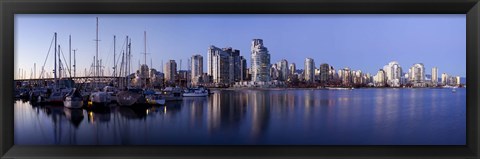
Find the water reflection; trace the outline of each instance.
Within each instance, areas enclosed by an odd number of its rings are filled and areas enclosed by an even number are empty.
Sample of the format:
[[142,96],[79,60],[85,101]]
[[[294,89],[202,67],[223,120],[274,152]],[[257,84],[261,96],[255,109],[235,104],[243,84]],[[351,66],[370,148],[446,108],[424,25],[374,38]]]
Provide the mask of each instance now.
[[78,127],[83,120],[84,118],[84,113],[82,109],[75,109],[63,108],[65,116],[66,116],[67,120],[69,120],[75,128],[79,128]]
[[186,98],[182,101],[174,102],[167,102],[165,106],[109,107],[102,109],[69,109],[62,106],[46,105],[32,105],[27,101],[15,101],[15,144],[24,145],[124,145],[221,144],[323,144],[331,145],[360,144],[463,144],[465,136],[465,120],[466,90],[460,89],[454,94],[445,89],[363,89],[348,91],[308,90],[215,90],[211,96],[204,98]]

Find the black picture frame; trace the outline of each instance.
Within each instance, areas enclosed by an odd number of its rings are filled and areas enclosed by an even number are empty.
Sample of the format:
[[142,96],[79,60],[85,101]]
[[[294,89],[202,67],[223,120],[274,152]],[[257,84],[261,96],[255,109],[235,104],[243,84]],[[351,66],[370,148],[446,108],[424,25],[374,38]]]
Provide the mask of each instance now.
[[[320,0],[314,1],[298,0],[294,1],[282,0],[248,0],[244,1],[224,0],[204,0],[200,1],[190,0],[99,0],[60,0],[38,1],[32,0],[1,0],[0,5],[1,20],[0,25],[0,46],[1,50],[0,67],[0,157],[5,158],[153,158],[244,158],[248,157],[259,158],[329,158],[333,157],[348,158],[360,157],[364,158],[377,157],[400,158],[479,158],[480,148],[479,144],[478,129],[480,119],[478,106],[479,96],[478,78],[480,74],[479,50],[480,44],[480,5],[479,0],[440,0],[433,2],[426,0]],[[307,14],[327,14],[331,13],[342,14],[466,14],[467,78],[467,146],[461,146],[18,146],[13,143],[13,88],[12,84],[14,71],[14,14],[116,14],[120,13],[138,14],[162,14],[166,13],[213,14],[218,13],[241,14]]]

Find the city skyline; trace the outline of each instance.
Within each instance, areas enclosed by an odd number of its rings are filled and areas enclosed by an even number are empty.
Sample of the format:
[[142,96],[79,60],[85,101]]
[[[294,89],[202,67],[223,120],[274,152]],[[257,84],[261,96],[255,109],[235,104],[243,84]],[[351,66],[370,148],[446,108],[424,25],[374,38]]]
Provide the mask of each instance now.
[[[15,19],[15,55],[22,57],[34,56],[36,58],[15,58],[16,75],[19,68],[23,68],[29,74],[35,62],[38,76],[46,56],[54,32],[59,33],[59,42],[62,46],[62,51],[68,62],[68,36],[72,34],[72,49],[77,49],[77,75],[82,75],[85,68],[89,69],[95,52],[95,16],[99,17],[100,57],[108,69],[105,74],[113,74],[113,34],[117,37],[116,52],[118,58],[127,35],[132,38],[132,69],[136,71],[139,60],[143,65],[143,32],[147,31],[147,66],[152,58],[153,68],[163,70],[161,65],[170,60],[176,60],[179,69],[187,70],[188,62],[192,55],[198,54],[207,57],[207,50],[210,44],[221,48],[230,47],[240,50],[240,56],[244,56],[250,69],[251,63],[250,43],[252,39],[263,39],[271,58],[270,63],[274,64],[283,59],[287,60],[289,64],[295,63],[297,69],[304,69],[304,58],[312,58],[315,62],[315,68],[320,68],[320,64],[327,63],[337,69],[348,67],[353,70],[361,70],[366,73],[374,74],[388,62],[397,60],[402,67],[407,68],[416,63],[424,63],[427,70],[437,66],[440,74],[444,73],[465,77],[466,66],[465,31],[465,14],[461,15],[286,15],[138,15],[120,16],[114,15],[17,15]],[[288,19],[294,22],[316,26],[330,21],[329,30],[337,34],[328,34],[325,30],[308,28],[307,30],[297,31],[305,28],[300,24],[293,25],[284,24]],[[221,29],[212,25],[220,22],[240,25],[227,29]],[[45,66],[47,71],[53,70],[53,52],[52,50]],[[379,32],[389,32],[393,27],[403,34],[393,33],[392,35],[372,34]],[[260,24],[250,23],[261,29],[249,28],[241,22],[265,22]],[[129,26],[117,25],[124,21],[141,21],[137,23],[127,23]],[[159,33],[167,30],[173,32],[173,38],[168,34],[164,34],[165,38]],[[48,26],[49,21],[55,22],[60,19],[66,23],[59,25],[54,23]],[[263,28],[278,24],[280,29],[274,29],[267,30]],[[74,24],[81,23],[80,29],[70,29]],[[200,22],[200,25],[189,26],[187,22]],[[400,50],[399,53],[387,53],[387,50]],[[31,23],[38,24],[38,27],[29,27]],[[374,44],[378,40],[382,40],[387,42]],[[376,26],[384,29],[373,31]],[[321,37],[313,36],[321,33],[325,35]],[[204,34],[212,37],[201,37],[197,37]],[[425,35],[429,35],[429,40],[425,40]],[[354,48],[358,48],[358,54],[350,52],[356,52]],[[352,23],[358,26],[345,26]],[[418,50],[405,53],[414,48]],[[356,32],[363,29],[366,33]],[[322,42],[310,42],[317,39]],[[158,25],[163,22],[168,26]],[[201,30],[207,25],[208,30]],[[289,34],[300,34],[295,37]],[[304,47],[300,44],[311,44]],[[341,35],[340,31],[348,31]],[[204,64],[204,72],[208,67]],[[79,32],[86,34],[81,37]],[[362,44],[349,43],[354,41]],[[403,23],[402,27],[395,26]],[[388,45],[388,48],[379,44]],[[404,49],[398,48],[404,45]],[[284,33],[288,31],[293,33]],[[322,45],[333,44],[328,46]]]

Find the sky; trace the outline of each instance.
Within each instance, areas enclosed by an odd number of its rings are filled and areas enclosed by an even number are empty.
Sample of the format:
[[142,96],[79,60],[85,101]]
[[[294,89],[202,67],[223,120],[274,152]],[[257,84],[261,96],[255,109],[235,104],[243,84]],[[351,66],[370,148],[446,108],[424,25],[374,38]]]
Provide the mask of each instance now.
[[113,74],[114,36],[116,34],[116,47],[117,61],[125,47],[125,38],[127,34],[132,40],[132,67],[137,70],[139,62],[144,63],[144,30],[147,35],[147,64],[158,70],[162,69],[162,61],[175,60],[179,68],[182,59],[181,69],[187,70],[187,61],[192,55],[199,54],[204,57],[204,73],[207,69],[207,50],[210,44],[221,48],[230,47],[240,50],[240,55],[246,58],[248,67],[250,64],[252,39],[262,39],[270,54],[272,64],[284,59],[296,65],[297,69],[303,69],[305,58],[313,58],[317,68],[323,63],[327,63],[338,69],[347,67],[367,73],[374,74],[385,65],[392,61],[398,61],[405,73],[414,63],[423,63],[427,74],[431,73],[431,67],[438,67],[439,74],[444,73],[466,77],[466,14],[291,14],[223,14],[218,15],[202,14],[160,14],[156,15],[92,14],[16,14],[15,19],[15,78],[19,78],[19,69],[23,70],[29,79],[35,64],[37,78],[40,74],[42,65],[49,73],[54,69],[53,47],[50,48],[54,34],[57,31],[57,42],[63,53],[62,61],[69,61],[69,34],[72,39],[72,50],[76,49],[77,76],[83,76],[85,68],[89,70],[96,52],[96,17],[99,17],[99,56],[106,68],[105,74]]

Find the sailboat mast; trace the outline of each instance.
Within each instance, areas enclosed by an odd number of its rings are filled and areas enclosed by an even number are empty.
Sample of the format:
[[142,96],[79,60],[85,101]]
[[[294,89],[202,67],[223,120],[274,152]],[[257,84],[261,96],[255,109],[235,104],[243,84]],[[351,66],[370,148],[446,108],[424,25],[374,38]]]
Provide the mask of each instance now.
[[69,35],[69,72],[70,78],[72,74],[71,73],[71,67],[72,69],[71,60],[71,35]]
[[[96,41],[95,39],[96,43],[96,55],[95,68],[96,72],[95,70],[95,75],[98,79],[99,73],[99,69],[98,60],[99,62],[98,58],[99,60],[98,51],[98,17],[96,17]],[[95,81],[97,80],[96,78]]]
[[144,63],[146,66],[146,53],[147,55],[146,46],[146,31],[144,31]]
[[[146,53],[147,55],[146,46],[146,42],[147,44],[146,39],[146,31],[144,31],[144,64],[146,67]],[[145,77],[144,81],[145,79],[145,84],[144,89],[146,87],[147,83],[147,77]],[[140,69],[142,69],[141,67]]]
[[126,56],[124,57],[125,59],[125,65],[124,72],[126,77],[128,74],[127,70],[128,66],[128,36],[126,36],[126,43],[125,47],[126,45],[125,52]]
[[55,43],[54,48],[55,48],[54,63],[54,78],[56,82],[57,79],[57,57],[56,59],[57,53],[57,34],[55,31],[54,35]]
[[62,78],[62,63],[60,55],[61,55],[61,50],[60,52],[61,48],[59,44],[58,46],[58,50],[59,50],[58,56],[59,62],[59,78]]
[[113,65],[114,69],[114,74],[113,72],[115,78],[116,76],[116,68],[117,70],[116,65],[116,37],[114,34],[114,61],[113,59],[114,63],[114,67]]
[[74,77],[76,77],[76,49],[72,50],[74,51],[74,62],[73,66],[74,70]]

